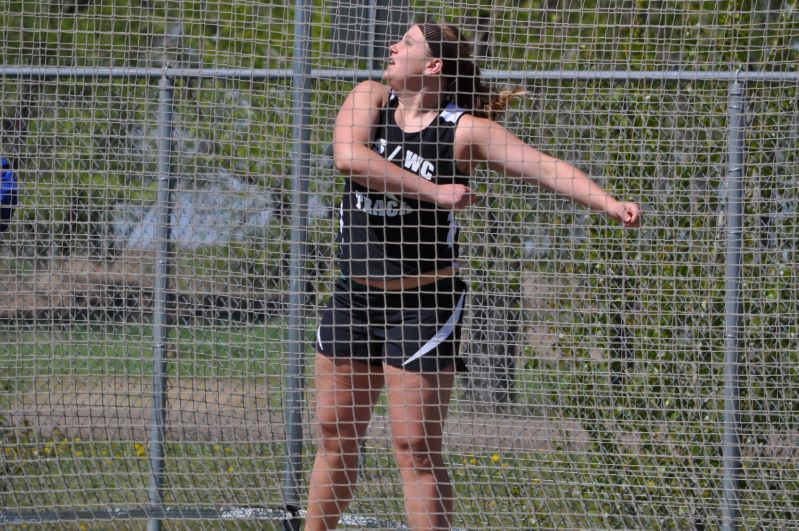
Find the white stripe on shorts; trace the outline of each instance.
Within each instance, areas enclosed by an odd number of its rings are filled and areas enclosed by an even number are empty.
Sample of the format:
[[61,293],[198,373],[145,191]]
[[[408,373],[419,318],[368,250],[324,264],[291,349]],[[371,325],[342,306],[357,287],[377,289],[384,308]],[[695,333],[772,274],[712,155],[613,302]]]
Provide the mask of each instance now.
[[453,333],[455,325],[459,322],[466,293],[462,293],[460,298],[451,316],[441,329],[426,343],[413,355],[401,364],[404,366],[421,357],[436,347],[445,340]]

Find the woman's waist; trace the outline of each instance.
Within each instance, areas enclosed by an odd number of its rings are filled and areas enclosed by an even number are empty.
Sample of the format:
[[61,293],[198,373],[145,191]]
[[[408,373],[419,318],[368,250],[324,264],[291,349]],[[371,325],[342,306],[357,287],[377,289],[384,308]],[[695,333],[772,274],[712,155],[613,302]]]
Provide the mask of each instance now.
[[457,267],[450,266],[418,274],[392,278],[366,277],[352,276],[351,281],[363,286],[366,286],[386,291],[402,291],[414,289],[432,284],[444,279],[457,276]]

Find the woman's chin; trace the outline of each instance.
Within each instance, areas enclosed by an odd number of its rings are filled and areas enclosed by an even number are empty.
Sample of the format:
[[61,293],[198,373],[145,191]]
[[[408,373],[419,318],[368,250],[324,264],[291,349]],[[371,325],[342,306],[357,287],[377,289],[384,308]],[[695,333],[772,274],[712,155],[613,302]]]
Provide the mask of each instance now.
[[402,80],[395,77],[391,75],[387,72],[383,72],[383,81],[392,89],[396,91],[401,90],[404,88]]

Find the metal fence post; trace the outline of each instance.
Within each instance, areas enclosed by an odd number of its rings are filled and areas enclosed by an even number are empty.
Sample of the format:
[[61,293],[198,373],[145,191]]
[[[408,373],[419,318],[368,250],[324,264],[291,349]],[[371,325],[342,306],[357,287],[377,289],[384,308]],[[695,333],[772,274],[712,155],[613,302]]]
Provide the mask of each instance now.
[[[167,345],[170,322],[169,308],[168,279],[172,249],[171,239],[172,195],[175,183],[171,173],[173,102],[174,81],[165,68],[159,81],[159,94],[157,158],[156,241],[156,255],[154,289],[153,328],[153,361],[152,418],[149,451],[149,459],[151,468],[148,495],[151,509],[155,513],[161,512],[162,507],[161,489],[163,484],[165,463],[164,442],[167,390],[166,371]],[[148,521],[148,531],[158,531],[161,527],[161,519],[152,515]]]
[[302,415],[304,404],[304,306],[305,294],[308,184],[309,180],[310,126],[309,120],[310,94],[309,23],[307,0],[296,0],[295,5],[295,37],[294,41],[292,115],[293,119],[292,166],[292,223],[290,257],[289,351],[284,412],[286,428],[287,448],[283,495],[285,507],[290,516],[284,522],[286,529],[299,529],[300,487],[302,476],[302,461],[303,439]]
[[738,496],[740,468],[739,409],[739,323],[742,306],[740,297],[742,257],[742,214],[744,150],[744,90],[741,81],[735,80],[730,83],[728,106],[728,175],[726,191],[727,195],[727,222],[725,287],[724,406],[723,439],[723,472],[722,529],[732,531],[738,527],[740,515]]

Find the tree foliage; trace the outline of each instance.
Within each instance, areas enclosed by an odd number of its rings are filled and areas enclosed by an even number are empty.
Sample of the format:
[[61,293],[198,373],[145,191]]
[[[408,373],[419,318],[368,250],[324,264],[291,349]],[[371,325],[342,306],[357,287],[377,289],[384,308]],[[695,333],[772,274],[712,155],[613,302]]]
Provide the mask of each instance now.
[[[489,173],[474,178],[481,201],[466,220],[468,268],[475,290],[502,318],[484,317],[489,327],[541,317],[524,311],[519,288],[528,273],[543,275],[560,290],[553,301],[568,319],[548,324],[555,332],[557,359],[545,357],[526,346],[503,353],[505,383],[533,374],[536,404],[509,390],[501,396],[581,420],[600,456],[606,494],[619,485],[639,485],[655,498],[676,489],[693,497],[690,526],[716,511],[707,500],[720,481],[700,472],[718,469],[719,426],[721,422],[728,112],[725,81],[575,81],[553,79],[527,82],[528,98],[507,113],[504,123],[532,145],[584,168],[616,195],[644,204],[644,229],[625,231],[556,199]],[[574,3],[549,0],[480,1],[466,3],[410,2],[416,20],[431,18],[457,23],[473,38],[483,68],[502,70],[741,71],[747,101],[742,359],[744,455],[754,461],[799,419],[796,379],[798,366],[797,209],[799,134],[796,117],[797,82],[747,82],[747,71],[795,72],[799,59],[799,19],[795,0],[583,0]],[[55,256],[82,254],[114,256],[113,210],[120,203],[148,206],[154,200],[159,95],[155,79],[27,79],[5,76],[0,89],[4,149],[14,157],[21,183],[20,234],[14,255]],[[0,9],[5,31],[0,62],[6,66],[290,68],[293,51],[293,12],[290,4],[253,1],[193,0],[5,1]],[[273,215],[262,231],[230,244],[205,246],[179,256],[181,278],[213,277],[249,289],[285,290],[290,236],[291,80],[285,77],[266,82],[221,78],[179,80],[176,92],[174,171],[186,188],[201,188],[222,173],[271,195]],[[336,185],[328,154],[334,112],[354,80],[317,82],[313,96],[311,192],[317,196],[319,214],[311,217],[309,269],[328,276]],[[326,11],[321,0],[313,5],[312,58],[317,67],[358,65],[330,57]],[[619,515],[618,526],[633,526],[640,507],[618,492],[600,510]],[[766,472],[748,486],[768,496],[785,488],[780,475]],[[671,470],[657,492],[647,485],[647,470]],[[501,331],[483,341],[483,345],[521,343]],[[776,527],[785,514],[759,514]],[[499,85],[518,83],[510,76]]]

